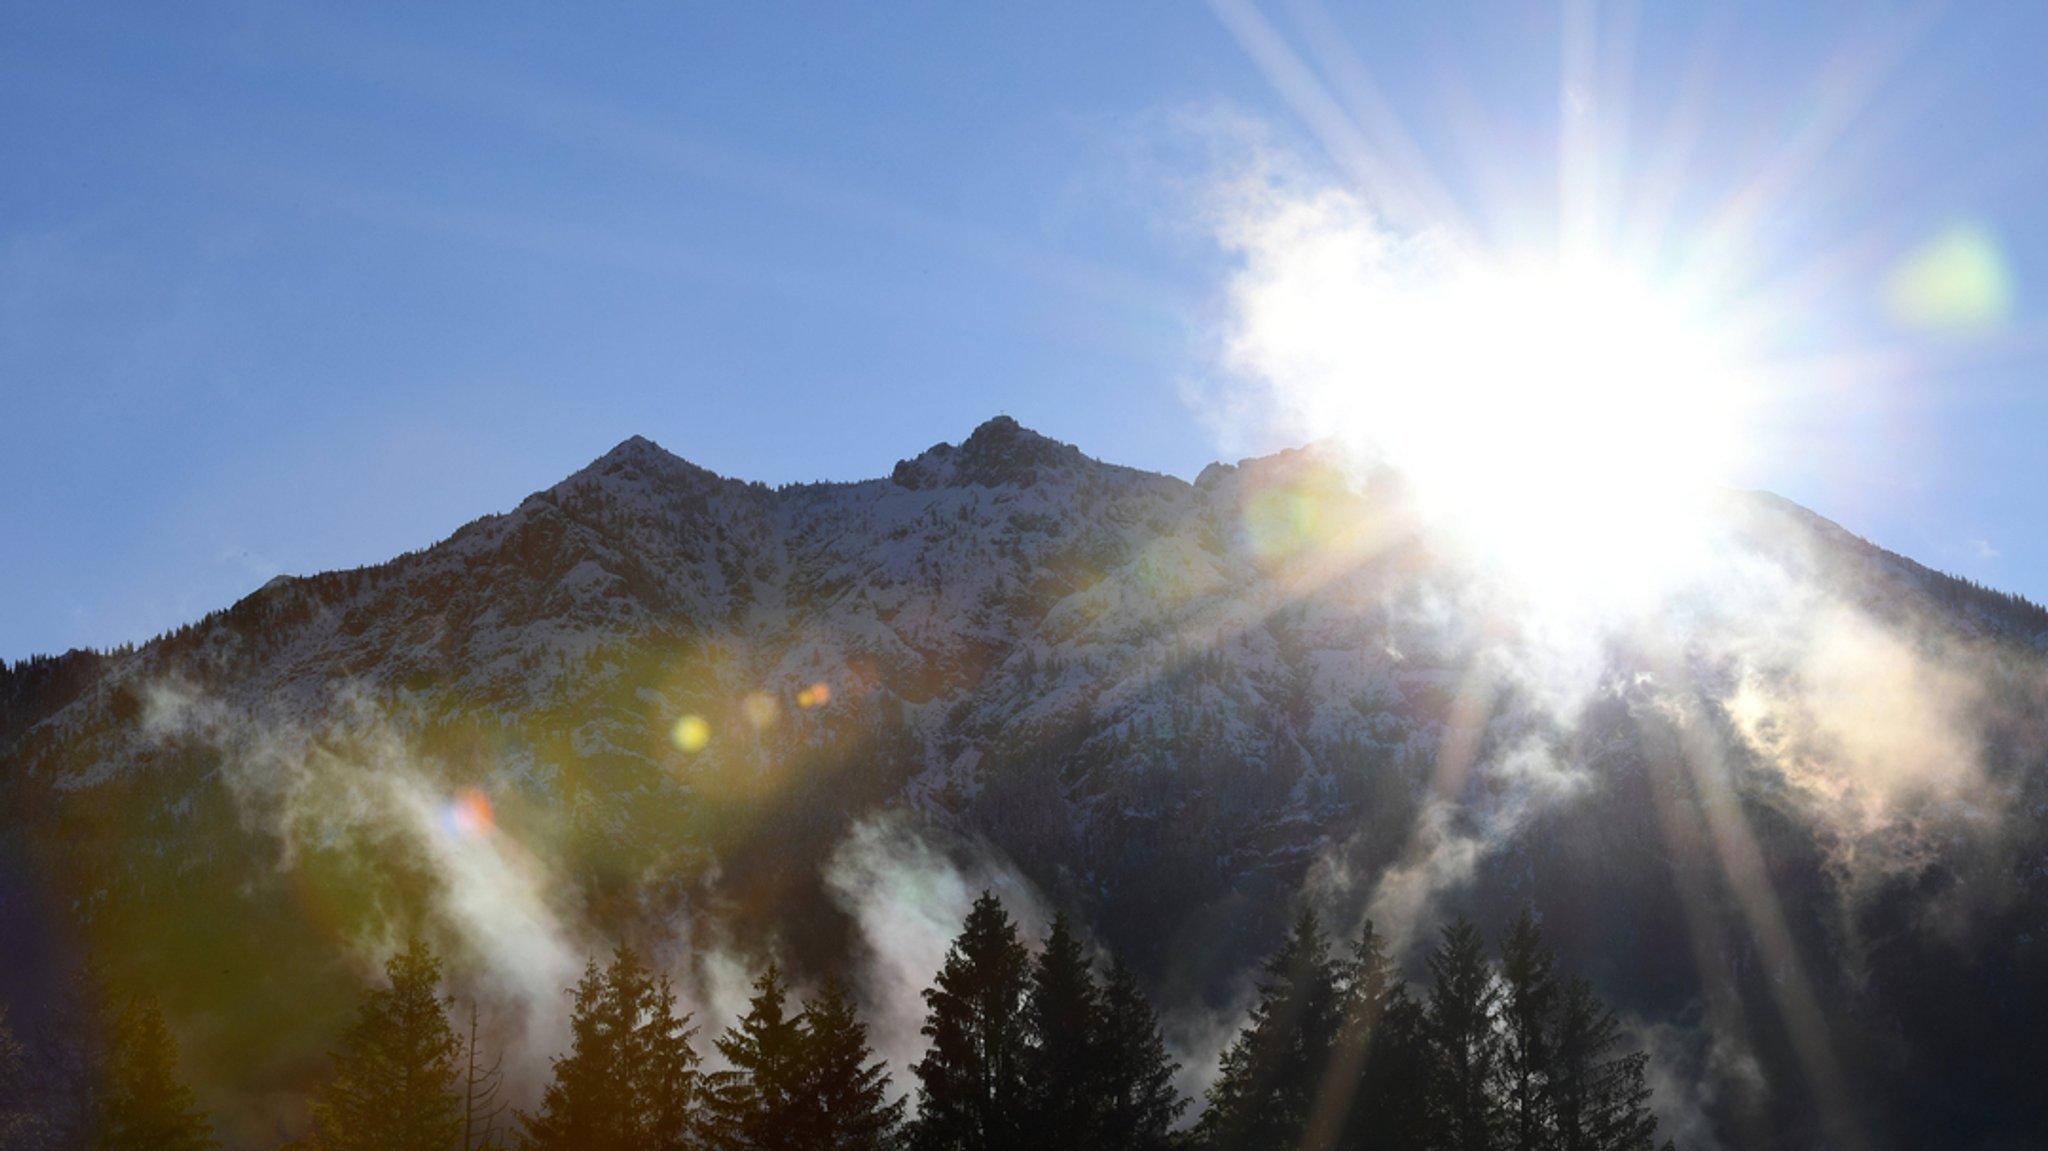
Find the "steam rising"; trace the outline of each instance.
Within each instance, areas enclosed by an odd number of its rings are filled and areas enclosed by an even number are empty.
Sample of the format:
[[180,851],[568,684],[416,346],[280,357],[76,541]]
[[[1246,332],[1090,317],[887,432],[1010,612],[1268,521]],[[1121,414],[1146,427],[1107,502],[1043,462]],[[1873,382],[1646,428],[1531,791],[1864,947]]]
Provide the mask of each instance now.
[[975,900],[984,889],[996,893],[1029,940],[1041,937],[1050,918],[1030,883],[985,845],[961,849],[967,860],[958,862],[897,817],[882,816],[859,821],[829,859],[825,878],[836,900],[856,921],[865,953],[855,986],[868,1016],[873,1043],[902,1084],[927,1045],[920,1031],[925,1013],[923,995]]
[[[433,907],[427,926],[444,931],[473,994],[516,1013],[524,1037],[507,1069],[530,1080],[546,1071],[546,1059],[567,1037],[567,1004],[562,990],[576,980],[591,949],[573,926],[576,913],[541,861],[497,827],[453,828],[448,821],[450,786],[435,766],[416,759],[395,727],[363,693],[345,690],[336,700],[331,721],[316,731],[292,722],[265,723],[178,683],[159,683],[150,690],[143,724],[149,737],[198,740],[220,751],[221,772],[247,825],[275,839],[283,869],[296,867],[306,851],[363,839],[396,849],[431,875]],[[369,976],[418,924],[396,907],[379,909],[366,938],[353,939]]]

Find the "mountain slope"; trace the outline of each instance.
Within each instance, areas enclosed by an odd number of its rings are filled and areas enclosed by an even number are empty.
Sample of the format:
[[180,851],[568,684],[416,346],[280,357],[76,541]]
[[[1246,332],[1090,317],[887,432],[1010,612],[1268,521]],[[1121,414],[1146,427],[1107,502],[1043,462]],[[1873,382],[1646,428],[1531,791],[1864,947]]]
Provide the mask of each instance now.
[[[207,1024],[198,1051],[215,1083],[303,1075],[338,1007],[306,1007],[309,982],[348,979],[334,941],[377,940],[414,921],[440,925],[486,982],[550,988],[555,968],[503,960],[506,939],[548,956],[618,934],[786,953],[813,970],[877,945],[841,873],[847,849],[878,817],[911,829],[963,870],[1018,876],[1042,899],[1078,910],[1176,1006],[1226,1004],[1302,892],[1346,918],[1370,912],[1423,943],[1435,917],[1463,910],[1490,925],[1530,901],[1574,966],[1595,972],[1651,1036],[1701,1134],[1752,1146],[1887,1142],[1972,1114],[1988,1138],[2041,1120],[2026,1092],[1996,1093],[1997,1060],[2048,1012],[2048,986],[2030,940],[2041,913],[2045,616],[2037,607],[1933,573],[1772,496],[1729,494],[1704,523],[1716,564],[1644,616],[1556,616],[1417,517],[1395,475],[1356,476],[1314,449],[1209,468],[1193,483],[1105,464],[1000,417],[871,481],[769,488],[714,476],[636,436],[562,482],[427,549],[372,568],[275,581],[225,611],[134,651],[16,665],[0,685],[9,812],[39,877],[118,979],[157,984]],[[1948,1049],[1927,981],[1986,1023],[1973,1051]],[[446,805],[471,793],[488,798],[492,836],[462,839]],[[1913,1117],[1889,1114],[1886,1084],[1928,1083]]]

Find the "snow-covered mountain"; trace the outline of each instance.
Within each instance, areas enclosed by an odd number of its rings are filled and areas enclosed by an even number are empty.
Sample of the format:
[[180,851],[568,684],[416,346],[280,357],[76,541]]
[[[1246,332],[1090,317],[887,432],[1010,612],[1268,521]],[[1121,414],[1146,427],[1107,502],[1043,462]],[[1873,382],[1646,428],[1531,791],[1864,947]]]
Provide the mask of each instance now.
[[[2048,613],[1930,571],[1768,495],[1728,494],[1707,520],[1713,572],[1628,616],[1552,614],[1420,521],[1394,474],[1354,472],[1314,449],[1207,468],[1194,483],[1112,465],[999,418],[867,481],[769,488],[713,475],[636,436],[562,482],[427,549],[370,568],[275,580],[229,609],[136,650],[15,665],[0,683],[0,739],[13,826],[55,913],[124,977],[162,984],[205,1025],[204,1056],[220,1068],[313,1050],[334,1008],[301,1010],[286,1042],[260,1006],[305,1002],[308,981],[336,970],[333,939],[360,939],[432,909],[461,919],[473,862],[421,845],[407,811],[458,819],[487,803],[497,868],[547,876],[534,905],[590,936],[668,930],[820,966],[862,946],[862,922],[831,873],[852,831],[881,817],[1018,877],[1140,965],[1168,1005],[1224,1004],[1299,898],[1427,931],[1453,911],[1491,923],[1525,901],[1539,908],[1560,949],[1639,1019],[1705,1138],[1891,1146],[1998,1099],[1981,1129],[2009,1133],[2046,1118],[2037,1094],[1998,1095],[1982,1080],[2048,1010],[2043,906]],[[1909,1122],[1876,1101],[1896,1081],[1928,1085]],[[1965,1046],[1946,1038],[1956,1011],[1984,1018],[1987,1037]]]

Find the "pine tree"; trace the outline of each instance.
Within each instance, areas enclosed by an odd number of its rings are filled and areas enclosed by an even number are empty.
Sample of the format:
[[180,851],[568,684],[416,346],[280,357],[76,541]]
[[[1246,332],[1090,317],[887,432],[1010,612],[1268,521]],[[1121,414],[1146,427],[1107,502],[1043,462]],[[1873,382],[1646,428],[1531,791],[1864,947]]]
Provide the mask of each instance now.
[[895,1136],[903,1117],[905,1100],[888,1098],[890,1083],[885,1064],[873,1057],[865,1025],[861,1023],[843,986],[833,980],[806,1007],[799,1017],[802,1055],[798,1094],[803,1103],[796,1145],[811,1151],[882,1151],[895,1145]]
[[1293,1151],[1301,1145],[1338,1030],[1337,971],[1329,956],[1328,941],[1313,910],[1303,910],[1283,947],[1268,961],[1250,1021],[1223,1056],[1218,1079],[1208,1093],[1207,1106],[1195,1129],[1198,1140],[1206,1145],[1251,1151]]
[[176,1077],[174,1042],[158,1006],[152,1001],[124,1016],[116,1025],[108,1054],[109,1081],[100,1129],[94,1143],[95,1151],[208,1151],[217,1146],[209,1120],[198,1110],[191,1089]]
[[1561,984],[1553,1043],[1553,1073],[1548,1085],[1549,1106],[1555,1118],[1558,1151],[1646,1151],[1654,1145],[1657,1120],[1648,1109],[1649,1089],[1645,1078],[1647,1054],[1613,1054],[1621,1039],[1621,1028],[1612,1011],[1600,1003],[1584,979],[1574,978]]
[[1367,920],[1339,979],[1340,1024],[1329,1067],[1324,1075],[1311,1132],[1310,1145],[1359,1146],[1379,1124],[1379,1112],[1389,1104],[1384,1084],[1388,1056],[1382,1034],[1388,1010],[1396,994],[1405,994],[1386,950],[1386,943],[1371,920]]
[[1173,1089],[1173,1079],[1180,1066],[1168,1058],[1153,1010],[1129,970],[1113,956],[1102,994],[1102,1017],[1098,1070],[1101,1105],[1099,1146],[1124,1151],[1162,1151],[1170,1145],[1172,1127],[1189,1103]]
[[448,1021],[445,1002],[439,997],[440,962],[420,939],[414,938],[385,964],[388,986],[368,991],[343,1039],[342,1049],[334,1054],[335,1077],[312,1107],[314,1125],[324,1151],[447,1151],[461,1137],[460,1045]]
[[1007,1151],[1037,1144],[1028,1135],[1023,1070],[1028,1037],[1022,1005],[1028,986],[1029,956],[1010,918],[994,895],[986,891],[976,900],[932,987],[923,992],[928,1014],[921,1032],[931,1040],[927,1053],[913,1069],[919,1081],[919,1111],[910,1136],[917,1151]]
[[1082,1149],[1096,1146],[1102,1101],[1099,1095],[1099,1032],[1101,1025],[1101,996],[1087,958],[1065,915],[1057,914],[1044,947],[1032,966],[1030,988],[1026,1000],[1026,1017],[1031,1041],[1024,1065],[1033,1134],[1047,1146]]
[[688,1051],[687,1019],[674,1016],[674,996],[666,978],[656,979],[628,946],[620,946],[602,973],[592,961],[573,992],[571,1052],[554,1060],[554,1079],[545,1090],[539,1111],[520,1114],[523,1146],[530,1151],[640,1151],[681,1146],[692,1136],[695,1056]]
[[1350,1147],[1369,1147],[1376,1151],[1424,1151],[1432,1144],[1432,1054],[1426,1009],[1398,985],[1389,995],[1361,1089],[1368,1124],[1355,1129]]
[[798,1018],[787,1011],[785,988],[779,968],[771,963],[755,984],[748,1012],[715,1042],[731,1069],[713,1077],[708,1103],[716,1145],[735,1151],[798,1151],[800,1134],[802,1036]]
[[461,1095],[462,1121],[461,1151],[492,1151],[497,1147],[496,1136],[497,1122],[507,1107],[499,1097],[502,1081],[502,1053],[485,1062],[481,1054],[478,1014],[475,1003],[468,1007],[466,1033],[461,1040],[460,1060],[463,1068]]
[[1551,1146],[1554,1127],[1548,1092],[1551,1056],[1551,1033],[1558,994],[1552,959],[1532,915],[1525,909],[1510,928],[1501,945],[1500,1099],[1508,1147],[1516,1151],[1534,1151]]
[[1433,980],[1426,1011],[1431,1051],[1433,1129],[1439,1146],[1462,1151],[1490,1151],[1498,1121],[1498,1109],[1492,1094],[1501,1053],[1497,1027],[1501,993],[1485,957],[1483,942],[1476,928],[1462,919],[1443,929],[1441,942],[1428,961]]
[[641,1064],[634,1082],[646,1151],[678,1151],[699,1146],[701,1075],[698,1069],[699,1057],[690,1043],[697,1031],[689,1026],[689,1015],[677,1013],[677,1000],[670,977],[664,974],[655,979],[647,1016],[639,1026],[636,1047]]

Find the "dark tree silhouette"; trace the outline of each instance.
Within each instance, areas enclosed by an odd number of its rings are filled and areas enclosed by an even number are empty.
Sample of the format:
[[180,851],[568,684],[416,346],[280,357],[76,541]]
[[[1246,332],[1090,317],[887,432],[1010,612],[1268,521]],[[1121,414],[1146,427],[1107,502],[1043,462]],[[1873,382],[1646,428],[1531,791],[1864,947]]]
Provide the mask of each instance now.
[[198,1110],[191,1089],[176,1077],[174,1042],[158,1005],[148,1002],[126,1014],[114,1027],[107,1063],[109,1081],[95,1151],[206,1151],[217,1146],[209,1120]]
[[811,1151],[883,1151],[894,1146],[906,1101],[888,1098],[890,1083],[885,1064],[875,1059],[864,1026],[842,984],[831,980],[799,1017],[803,1057],[798,1096],[803,1103],[797,1145]]
[[1365,922],[1350,958],[1338,968],[1338,1031],[1318,1091],[1304,1145],[1318,1147],[1355,1145],[1377,1127],[1384,1091],[1367,1090],[1378,1081],[1376,1063],[1385,1063],[1385,1053],[1379,1050],[1386,1013],[1401,985],[1386,950],[1385,942],[1370,919]]
[[497,1122],[506,1109],[506,1103],[499,1098],[502,1082],[502,1054],[491,1057],[487,1062],[481,1053],[478,1013],[475,1003],[468,1006],[465,1035],[461,1039],[460,1059],[463,1067],[461,1151],[492,1151],[496,1146]]
[[1336,967],[1329,955],[1329,943],[1314,911],[1302,910],[1286,942],[1269,960],[1249,1022],[1223,1056],[1217,1080],[1208,1093],[1207,1106],[1196,1128],[1196,1139],[1208,1146],[1257,1151],[1295,1151],[1303,1145],[1317,1092],[1340,1026]]
[[638,1024],[632,1049],[639,1063],[632,1074],[637,1108],[646,1151],[680,1151],[700,1145],[702,1081],[698,1055],[690,1043],[696,1032],[689,1025],[689,1014],[677,1012],[677,999],[671,979],[665,973],[654,979],[645,1017]]
[[1027,1102],[1023,1075],[1028,1037],[1023,1008],[1030,958],[1011,919],[993,894],[985,891],[975,902],[946,957],[935,986],[923,992],[928,1014],[921,1032],[931,1041],[927,1053],[913,1070],[919,1081],[919,1110],[911,1131],[911,1145],[919,1151],[1004,1151],[1037,1145],[1026,1126]]
[[1189,1103],[1173,1089],[1173,1077],[1180,1067],[1167,1056],[1154,1011],[1127,968],[1113,956],[1102,993],[1102,1021],[1097,1069],[1100,1104],[1100,1147],[1135,1151],[1162,1151],[1171,1144],[1173,1126]]
[[440,961],[417,936],[385,965],[387,985],[367,991],[334,1059],[335,1077],[311,1107],[319,1145],[327,1151],[446,1151],[462,1137],[460,1044],[448,1021],[445,1001],[439,997]]
[[1555,1126],[1548,1089],[1557,988],[1553,961],[1531,913],[1525,909],[1510,927],[1500,947],[1500,1103],[1507,1146],[1515,1151],[1537,1151],[1550,1145]]
[[1101,1025],[1102,999],[1086,955],[1065,914],[1057,914],[1044,947],[1032,964],[1025,1011],[1030,1041],[1025,1060],[1025,1076],[1033,1135],[1045,1145],[1081,1149],[1096,1147],[1101,1117],[1099,1032]]
[[1501,995],[1486,957],[1480,934],[1474,926],[1461,919],[1443,929],[1441,941],[1427,962],[1433,979],[1426,1011],[1432,1058],[1432,1126],[1439,1145],[1459,1151],[1492,1151],[1500,1111],[1491,1093],[1498,1074],[1501,1043],[1497,1027]]
[[731,1068],[711,1077],[706,1099],[713,1145],[736,1151],[795,1151],[802,1146],[802,1032],[798,1018],[787,1010],[787,993],[779,968],[772,963],[756,981],[748,1012],[715,1042]]
[[692,1138],[697,1077],[687,1018],[675,1015],[675,998],[667,978],[655,978],[630,948],[622,945],[602,973],[592,961],[573,992],[572,1050],[554,1060],[554,1079],[545,1090],[539,1111],[520,1114],[523,1145],[531,1151],[642,1151],[686,1146]]
[[1352,1129],[1346,1147],[1383,1151],[1422,1151],[1431,1146],[1433,1131],[1431,1124],[1432,1053],[1427,1012],[1402,986],[1390,991],[1359,1089],[1364,1121]]
[[1553,1072],[1548,1089],[1559,1151],[1646,1151],[1653,1146],[1658,1122],[1647,1106],[1650,1094],[1645,1077],[1648,1056],[1644,1053],[1617,1054],[1622,1030],[1612,1011],[1600,1003],[1585,980],[1573,977],[1560,985],[1553,1045]]

